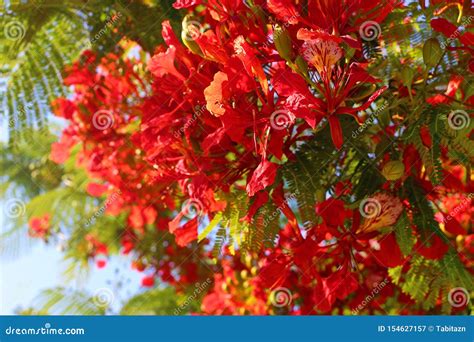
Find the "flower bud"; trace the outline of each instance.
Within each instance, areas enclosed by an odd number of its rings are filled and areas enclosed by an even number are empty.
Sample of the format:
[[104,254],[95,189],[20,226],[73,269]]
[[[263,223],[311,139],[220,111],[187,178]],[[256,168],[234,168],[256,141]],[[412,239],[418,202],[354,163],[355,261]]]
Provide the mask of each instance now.
[[279,25],[275,25],[273,32],[273,38],[275,46],[281,57],[287,61],[291,61],[293,56],[293,52],[291,38],[287,30]]
[[183,18],[182,25],[181,37],[184,44],[191,52],[198,55],[203,56],[203,54],[198,44],[194,40],[198,38],[200,34],[199,29],[200,29],[200,25],[198,21],[193,19],[193,16],[188,15]]

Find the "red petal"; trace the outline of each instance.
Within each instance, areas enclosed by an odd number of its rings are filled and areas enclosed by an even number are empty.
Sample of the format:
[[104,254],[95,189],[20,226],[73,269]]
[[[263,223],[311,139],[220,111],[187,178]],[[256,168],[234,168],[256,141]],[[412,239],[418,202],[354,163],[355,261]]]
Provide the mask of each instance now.
[[420,129],[420,135],[422,142],[425,147],[430,148],[432,147],[432,140],[430,132],[428,127],[424,126],[423,125]]
[[268,201],[269,197],[267,192],[266,191],[262,191],[257,193],[255,198],[253,202],[249,208],[247,214],[242,220],[248,221],[249,223],[259,208],[261,207]]
[[246,189],[249,196],[253,197],[258,191],[262,190],[273,183],[276,176],[276,172],[279,166],[275,164],[266,160],[263,160],[254,171],[250,180],[247,185]]
[[142,228],[144,225],[144,220],[142,215],[141,208],[138,206],[133,206],[131,210],[130,214],[128,218],[128,224],[133,228]]
[[162,77],[168,74],[174,76],[183,81],[186,80],[177,70],[174,64],[175,59],[176,49],[174,46],[170,46],[166,51],[157,54],[153,56],[148,64],[148,69],[151,73],[157,77]]
[[298,19],[300,15],[294,5],[290,1],[284,0],[267,0],[267,4],[268,8],[271,12],[277,16],[277,18],[292,25],[298,23]]
[[434,234],[426,241],[418,241],[415,247],[416,252],[428,259],[433,259],[437,260],[442,258],[446,253],[449,249],[449,245],[446,244],[438,235]]
[[321,216],[326,224],[333,227],[339,227],[343,226],[345,219],[349,217],[348,212],[344,207],[344,203],[342,200],[330,198],[319,204],[316,207],[316,213]]
[[71,120],[73,114],[76,109],[75,103],[69,100],[62,98],[58,98],[54,100],[53,100],[51,104],[54,110],[54,114],[59,117],[65,118],[66,119]]
[[155,280],[154,276],[146,276],[148,277],[144,277],[141,281],[141,285],[144,287],[150,287],[154,286],[155,282]]
[[259,82],[266,96],[268,93],[268,82],[260,61],[257,59],[255,49],[251,46],[247,42],[243,36],[238,36],[234,41],[234,45],[236,56],[241,60],[248,75],[250,76],[254,75]]
[[330,116],[329,117],[329,122],[332,140],[336,149],[340,149],[342,147],[343,143],[343,139],[342,128],[338,117],[334,115]]
[[259,274],[258,278],[262,284],[266,288],[273,288],[281,285],[287,276],[289,271],[289,263],[288,259],[282,256],[279,256],[272,260],[267,260],[267,264],[262,268]]
[[69,147],[64,144],[61,142],[54,142],[51,146],[51,150],[50,159],[54,162],[58,164],[61,164],[65,162],[69,157]]
[[175,230],[174,233],[176,241],[177,244],[182,247],[186,246],[189,243],[193,241],[197,240],[198,234],[198,217],[196,216],[180,228]]
[[445,220],[445,230],[451,234],[454,235],[465,235],[468,233],[467,232],[456,219],[450,216],[447,216]]
[[395,267],[403,264],[405,258],[402,254],[395,237],[394,233],[385,236],[381,238],[379,242],[380,246],[380,251],[373,251],[376,261],[381,265],[385,267]]
[[100,259],[102,260],[97,260],[96,263],[97,267],[100,269],[104,268],[106,266],[107,262],[106,260]]
[[457,27],[444,18],[437,18],[431,20],[431,26],[434,30],[439,32],[443,34],[444,36],[449,37],[454,34],[457,30]]
[[178,0],[174,2],[172,6],[176,9],[180,9],[187,8],[201,4],[201,0]]
[[96,183],[89,183],[86,190],[91,196],[98,197],[102,196],[105,191],[106,191],[108,187],[105,185],[100,184]]
[[204,93],[206,101],[207,102],[206,107],[209,112],[215,116],[222,116],[225,112],[225,107],[224,102],[226,101],[226,97],[224,93],[225,89],[227,89],[228,77],[225,73],[219,71],[214,75],[214,79],[206,89],[204,89]]

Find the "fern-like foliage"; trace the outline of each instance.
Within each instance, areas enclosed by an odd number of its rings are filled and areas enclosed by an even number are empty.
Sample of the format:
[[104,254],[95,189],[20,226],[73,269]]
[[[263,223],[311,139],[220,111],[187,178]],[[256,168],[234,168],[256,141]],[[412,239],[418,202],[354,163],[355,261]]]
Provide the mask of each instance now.
[[409,269],[406,273],[402,272],[403,265],[390,269],[389,273],[394,283],[400,286],[402,292],[408,295],[419,304],[422,309],[427,311],[435,307],[440,298],[443,304],[441,309],[443,313],[448,314],[452,311],[452,307],[447,299],[451,289],[462,287],[468,291],[473,291],[474,278],[465,268],[456,253],[453,251],[448,253],[440,260],[430,260],[418,255],[414,255],[411,260]]
[[11,140],[16,141],[16,133],[26,127],[35,128],[47,127],[51,100],[67,94],[62,75],[64,66],[71,64],[85,49],[95,50],[100,56],[117,48],[117,44],[123,37],[136,41],[146,50],[151,52],[158,44],[162,44],[160,18],[166,16],[176,28],[180,23],[180,14],[176,11],[171,11],[172,0],[156,1],[94,0],[90,1],[70,0],[63,1],[49,0],[36,0],[22,1],[14,0],[1,4],[0,31],[0,106],[1,116],[8,124]]
[[120,315],[171,315],[179,313],[181,315],[191,312],[196,312],[199,308],[195,300],[189,300],[194,296],[177,295],[174,289],[170,287],[166,287],[164,288],[157,288],[137,295],[129,299],[123,306],[120,311]]
[[[45,290],[36,297],[33,302],[33,308],[40,308],[35,310],[35,315],[38,311],[44,314],[55,315],[104,315],[108,305],[102,305],[101,299],[94,299],[94,296],[84,291],[74,290],[70,290],[63,287],[54,288]],[[20,312],[23,314],[26,312]]]

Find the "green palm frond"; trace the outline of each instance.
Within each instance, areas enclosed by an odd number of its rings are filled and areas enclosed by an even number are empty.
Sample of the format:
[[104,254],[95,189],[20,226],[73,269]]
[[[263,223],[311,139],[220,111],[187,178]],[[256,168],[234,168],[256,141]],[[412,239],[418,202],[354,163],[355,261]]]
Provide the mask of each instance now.
[[[120,312],[121,315],[172,315],[179,306],[179,297],[173,288],[167,287],[165,288],[159,288],[147,291],[137,295],[128,300],[128,302],[124,304]],[[190,311],[188,307],[186,311]]]
[[35,308],[44,314],[59,315],[104,315],[107,308],[103,299],[104,298],[94,298],[94,296],[84,291],[74,290],[70,290],[63,287],[54,288],[45,290],[36,297],[33,302],[33,307]]
[[47,127],[51,101],[55,98],[67,95],[67,90],[63,83],[63,67],[70,64],[86,49],[96,50],[99,56],[116,49],[120,39],[125,38],[136,41],[147,51],[152,51],[158,44],[162,43],[160,18],[168,17],[176,28],[181,21],[177,11],[171,11],[173,1],[133,1],[117,0],[93,1],[71,0],[60,1],[54,0],[30,0],[28,1],[12,1],[0,4],[0,85],[0,115],[8,124],[10,140],[14,140],[15,134],[25,127],[36,128]]

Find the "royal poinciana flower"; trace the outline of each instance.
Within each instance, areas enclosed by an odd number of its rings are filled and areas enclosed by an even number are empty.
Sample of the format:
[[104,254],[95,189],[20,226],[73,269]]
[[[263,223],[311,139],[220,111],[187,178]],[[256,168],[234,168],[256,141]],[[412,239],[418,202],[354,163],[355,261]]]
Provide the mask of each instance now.
[[362,105],[357,107],[348,107],[347,102],[352,100],[349,98],[357,93],[357,89],[365,83],[372,84],[380,81],[370,75],[365,69],[365,65],[357,63],[353,63],[341,67],[337,65],[343,56],[343,50],[339,45],[343,40],[339,37],[333,36],[323,31],[309,31],[305,29],[301,29],[298,33],[297,38],[304,41],[301,49],[304,57],[317,71],[321,84],[314,84],[323,97],[323,101],[319,101],[320,107],[314,109],[317,117],[326,117],[330,125],[332,138],[335,145],[338,149],[342,146],[343,142],[342,130],[338,116],[344,114],[351,115],[362,124],[362,121],[357,114],[370,106],[387,87],[383,87],[367,97]]
[[[145,62],[120,53],[108,54],[99,61],[94,53],[86,50],[80,60],[65,69],[65,82],[74,95],[54,100],[55,114],[69,121],[59,140],[52,146],[50,159],[58,163],[73,164],[86,171],[88,180],[80,189],[104,208],[87,223],[85,239],[78,244],[85,258],[94,259],[99,268],[105,267],[107,258],[116,250],[132,259],[132,268],[143,273],[142,287],[173,286],[179,294],[205,278],[207,285],[200,310],[206,314],[288,314],[343,313],[347,308],[354,309],[377,288],[377,299],[363,307],[366,313],[379,312],[388,298],[415,306],[400,284],[418,256],[427,264],[441,260],[455,250],[449,239],[464,239],[460,250],[471,250],[472,210],[458,208],[473,190],[467,176],[452,162],[432,124],[425,123],[408,139],[401,119],[418,90],[398,92],[394,105],[401,103],[386,121],[367,122],[367,109],[381,108],[373,104],[387,88],[362,51],[361,26],[367,22],[381,25],[393,8],[403,6],[397,1],[318,1],[260,0],[244,2],[236,0],[214,1],[177,0],[173,7],[187,11],[180,40],[169,21],[162,22],[163,44],[146,60],[146,73],[140,71]],[[426,98],[427,105],[444,105],[461,98],[462,78],[453,73],[445,93]],[[350,116],[366,130],[353,149],[343,149],[343,115]],[[102,241],[102,222],[93,225],[100,215],[116,220],[119,227],[113,233],[117,246]],[[50,216],[30,220],[31,234],[43,238],[49,235]],[[437,160],[428,165],[429,152],[439,146],[443,147]],[[436,183],[426,174],[441,167],[442,178]],[[436,31],[447,33],[445,21],[431,23]],[[301,150],[312,149],[314,141],[319,150],[306,159]],[[421,218],[434,225],[439,221],[439,229],[433,235]],[[310,169],[326,157],[321,170]],[[387,165],[396,165],[392,174],[383,168]],[[306,183],[298,184],[299,177],[308,177]],[[254,243],[262,236],[272,236],[266,240]],[[304,194],[295,193],[295,183]],[[401,240],[412,249],[401,248]],[[423,120],[426,113],[415,112]],[[401,278],[392,282],[395,273]]]
[[50,215],[48,214],[44,214],[43,216],[35,217],[31,218],[29,222],[29,234],[33,237],[35,237],[43,239],[47,239],[47,238],[50,234]]

